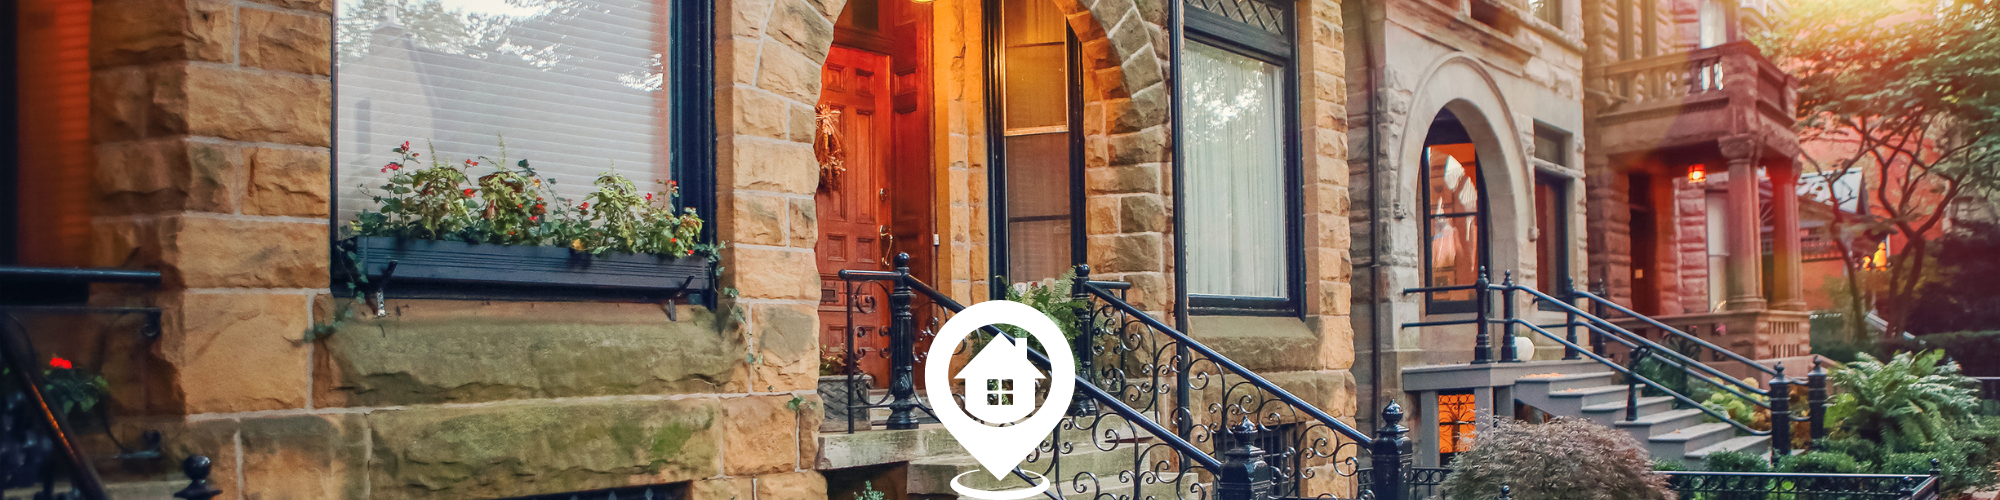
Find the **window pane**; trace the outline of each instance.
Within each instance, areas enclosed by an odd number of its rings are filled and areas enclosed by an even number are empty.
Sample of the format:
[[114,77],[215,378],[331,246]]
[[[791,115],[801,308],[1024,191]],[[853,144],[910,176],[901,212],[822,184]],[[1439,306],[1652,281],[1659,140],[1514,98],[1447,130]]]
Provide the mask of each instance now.
[[1537,288],[1552,295],[1562,288],[1568,245],[1564,223],[1567,217],[1566,201],[1561,180],[1538,176],[1535,193],[1536,220],[1539,236],[1537,240]]
[[1549,24],[1559,28],[1563,27],[1561,4],[1564,0],[1531,0],[1531,7],[1536,17]]
[[1189,259],[1189,292],[1195,294],[1259,297],[1285,297],[1286,253],[1284,175],[1281,67],[1191,41],[1183,58],[1188,81],[1183,109],[1187,111],[1185,180],[1188,240],[1184,243]]
[[1566,165],[1568,135],[1557,130],[1537,125],[1534,132],[1534,148],[1533,157],[1557,165]]
[[[1477,214],[1480,209],[1480,191],[1475,152],[1472,143],[1433,146],[1428,149],[1427,213],[1429,241],[1427,250],[1429,255],[1428,287],[1470,285],[1476,280],[1482,254],[1480,248],[1482,228]],[[1461,290],[1433,294],[1433,300],[1448,301],[1472,300],[1473,291]]]
[[[539,172],[557,182],[556,194],[576,200],[589,192],[597,174],[615,170],[650,192],[666,175],[664,34],[667,24],[665,4],[644,0],[340,0],[337,14],[339,167],[337,185],[341,218],[351,218],[359,209],[377,207],[358,186],[374,189],[388,177],[379,167],[399,157],[388,151],[407,140],[427,160],[458,162],[485,154],[497,163],[503,138],[509,163],[528,158]],[[491,172],[484,161],[474,176]]]
[[1007,200],[1009,279],[1015,282],[1037,281],[1058,276],[1072,264],[1071,246],[1072,236],[1069,133],[1052,133],[1009,137],[1006,141],[1007,162],[1005,166]]

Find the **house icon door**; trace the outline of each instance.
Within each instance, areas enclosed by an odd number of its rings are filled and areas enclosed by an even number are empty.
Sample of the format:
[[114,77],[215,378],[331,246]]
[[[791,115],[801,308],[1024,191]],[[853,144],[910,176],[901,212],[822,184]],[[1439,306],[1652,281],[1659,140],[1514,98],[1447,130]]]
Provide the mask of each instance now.
[[1000,424],[1017,422],[1032,413],[1035,408],[1035,397],[1038,380],[1046,377],[1027,360],[1025,339],[1017,339],[1011,342],[1003,338],[996,338],[987,344],[959,372],[955,378],[964,380],[966,390],[965,409],[968,414],[987,423]]

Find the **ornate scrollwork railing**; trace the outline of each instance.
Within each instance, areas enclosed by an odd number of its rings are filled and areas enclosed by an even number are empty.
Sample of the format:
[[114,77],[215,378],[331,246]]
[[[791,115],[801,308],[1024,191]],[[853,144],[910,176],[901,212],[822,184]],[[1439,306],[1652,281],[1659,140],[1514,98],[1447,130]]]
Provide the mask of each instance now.
[[1657,472],[1667,479],[1668,487],[1676,492],[1679,498],[1693,500],[1932,500],[1938,497],[1936,475],[1757,473],[1735,472]]

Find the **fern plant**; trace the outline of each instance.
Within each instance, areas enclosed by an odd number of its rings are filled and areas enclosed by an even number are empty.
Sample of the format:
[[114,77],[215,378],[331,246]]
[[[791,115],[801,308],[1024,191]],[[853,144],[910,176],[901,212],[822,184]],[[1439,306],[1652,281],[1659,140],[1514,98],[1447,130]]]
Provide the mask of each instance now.
[[1853,437],[1880,443],[1891,452],[1928,450],[1938,443],[1952,440],[1949,430],[1958,425],[1972,425],[1971,417],[1980,406],[1975,391],[1978,382],[1961,374],[1957,362],[1943,362],[1944,351],[1933,350],[1921,353],[1898,352],[1886,363],[1868,354],[1829,375],[1829,382],[1844,392],[1833,398],[1827,412],[1827,421],[1836,425],[1835,437]]

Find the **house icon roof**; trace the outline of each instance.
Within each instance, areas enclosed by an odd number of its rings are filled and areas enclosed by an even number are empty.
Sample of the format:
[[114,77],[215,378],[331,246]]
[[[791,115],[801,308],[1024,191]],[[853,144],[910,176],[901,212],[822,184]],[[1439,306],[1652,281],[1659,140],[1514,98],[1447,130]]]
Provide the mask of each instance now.
[[1011,342],[1004,339],[996,339],[990,342],[963,367],[954,378],[972,380],[1037,378],[1047,378],[1035,366],[1028,362],[1026,352],[1025,339],[1016,339]]

